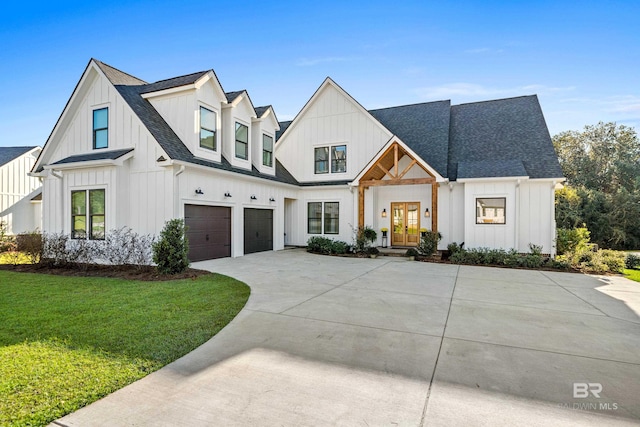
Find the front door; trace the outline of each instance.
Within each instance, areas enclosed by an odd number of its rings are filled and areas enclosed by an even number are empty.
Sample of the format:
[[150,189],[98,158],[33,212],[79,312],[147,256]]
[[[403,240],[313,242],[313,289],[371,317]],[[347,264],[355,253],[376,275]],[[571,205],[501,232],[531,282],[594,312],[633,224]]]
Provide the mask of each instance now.
[[393,221],[393,229],[391,237],[391,246],[417,246],[420,238],[420,202],[401,202],[391,204],[391,209]]

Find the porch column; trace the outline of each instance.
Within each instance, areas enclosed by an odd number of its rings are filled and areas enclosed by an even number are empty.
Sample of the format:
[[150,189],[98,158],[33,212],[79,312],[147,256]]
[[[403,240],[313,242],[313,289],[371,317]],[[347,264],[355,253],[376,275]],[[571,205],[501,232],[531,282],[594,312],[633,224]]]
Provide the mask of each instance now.
[[432,225],[431,223],[431,228],[433,232],[437,232],[438,214],[438,183],[434,181],[432,184],[432,212],[431,219]]
[[365,223],[364,216],[365,218],[364,210],[365,206],[364,199],[364,194],[365,188],[361,183],[358,187],[358,226],[360,227],[364,227],[364,221]]

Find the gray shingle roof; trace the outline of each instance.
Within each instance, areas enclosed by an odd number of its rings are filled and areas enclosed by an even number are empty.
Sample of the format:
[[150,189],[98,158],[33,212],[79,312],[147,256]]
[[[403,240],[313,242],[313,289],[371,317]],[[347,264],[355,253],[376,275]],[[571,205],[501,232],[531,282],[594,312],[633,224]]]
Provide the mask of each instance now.
[[148,83],[140,79],[108,65],[98,60],[94,59],[93,60],[107,77],[114,85],[143,85]]
[[[451,180],[457,179],[462,165],[462,171],[467,178],[493,177],[497,173],[493,170],[501,162],[512,166],[504,173],[516,173],[514,161],[521,161],[529,178],[559,178],[563,176],[537,97],[537,95],[519,97],[451,106],[451,122],[448,175]],[[462,164],[469,161],[474,162],[472,166]]]
[[199,72],[168,79],[164,80],[145,85],[147,86],[139,93],[147,93],[164,90],[187,85],[194,83],[210,71],[201,71]]
[[262,117],[269,108],[271,108],[270,104],[269,106],[265,106],[255,107],[255,112],[257,117],[260,118]]
[[414,151],[420,157],[437,171],[442,176],[447,176],[447,163],[449,140],[450,112],[450,101],[431,102],[368,111],[376,119],[392,133],[396,135]]
[[226,92],[225,94],[227,101],[227,102],[232,103],[234,100],[245,92],[245,90],[242,90],[238,91]]
[[83,154],[71,156],[65,158],[53,163],[54,165],[59,164],[73,163],[89,161],[102,160],[115,160],[130,152],[134,150],[132,147],[128,149],[124,149],[107,151],[98,151],[87,154]]
[[17,158],[31,150],[37,147],[35,146],[22,146],[18,147],[0,147],[0,167],[7,163]]
[[282,121],[284,122],[279,122],[280,130],[276,132],[276,141],[278,141],[284,132],[285,132],[292,122],[293,121]]
[[529,176],[521,160],[485,160],[483,161],[466,161],[458,163],[457,172],[457,179],[487,177],[518,177]]

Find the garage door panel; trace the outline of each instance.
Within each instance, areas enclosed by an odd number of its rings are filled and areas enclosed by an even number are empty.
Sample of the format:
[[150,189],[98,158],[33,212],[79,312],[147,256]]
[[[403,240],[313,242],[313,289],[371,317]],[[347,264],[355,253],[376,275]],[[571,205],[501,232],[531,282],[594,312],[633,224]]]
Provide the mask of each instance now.
[[257,252],[273,250],[273,210],[267,209],[255,209],[245,208],[244,213],[244,253],[248,254]]
[[185,205],[185,224],[188,228],[186,233],[190,243],[189,256],[189,261],[198,261],[232,256],[231,255],[231,208],[225,207],[194,205]]

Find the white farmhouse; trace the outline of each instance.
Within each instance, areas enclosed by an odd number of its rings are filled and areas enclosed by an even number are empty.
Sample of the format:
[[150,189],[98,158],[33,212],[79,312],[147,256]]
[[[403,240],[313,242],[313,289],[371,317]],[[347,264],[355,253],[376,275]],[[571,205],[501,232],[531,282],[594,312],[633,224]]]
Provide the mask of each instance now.
[[30,177],[29,173],[41,151],[41,147],[33,146],[19,147],[0,147],[0,221],[6,224],[8,234],[18,234],[33,231],[41,227],[41,181],[36,177]]
[[287,245],[304,245],[311,236],[324,236],[351,242],[353,226],[368,225],[378,230],[389,228],[388,244],[395,247],[416,246],[421,227],[442,233],[441,248],[454,241],[469,247],[515,248],[527,253],[529,243],[541,245],[544,253],[554,253],[554,190],[564,180],[536,95],[451,106],[447,100],[368,111],[328,77],[292,122],[278,122],[272,106],[255,107],[246,91],[225,92],[212,69],[149,84],[96,60],[91,59],[33,169],[33,175],[43,178],[43,231],[64,232],[78,239],[102,239],[108,230],[128,226],[140,233],[158,233],[169,218],[184,218],[189,228],[192,261],[282,249]]

